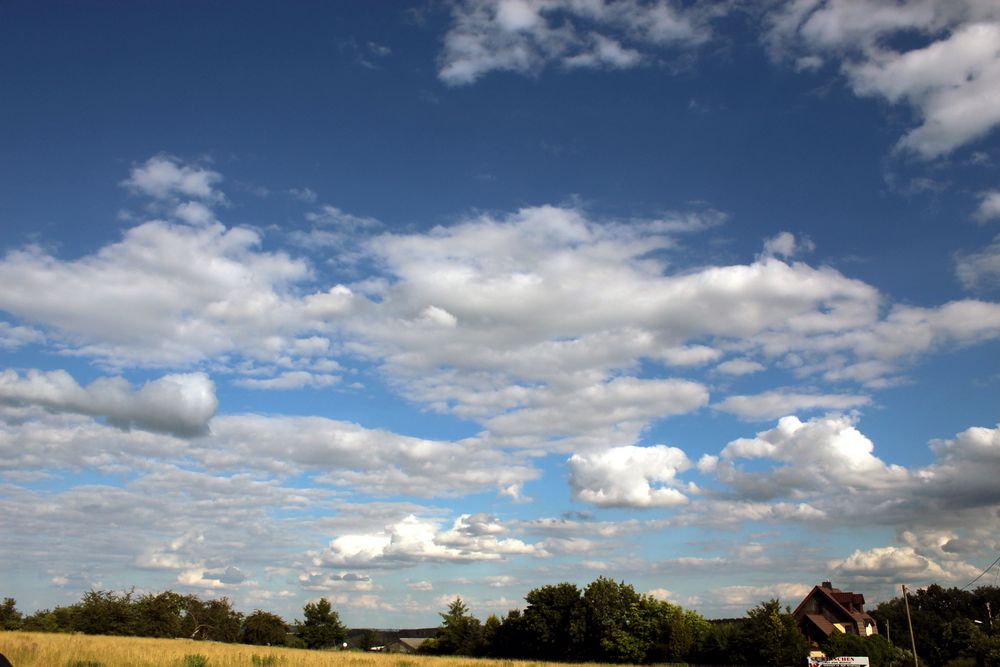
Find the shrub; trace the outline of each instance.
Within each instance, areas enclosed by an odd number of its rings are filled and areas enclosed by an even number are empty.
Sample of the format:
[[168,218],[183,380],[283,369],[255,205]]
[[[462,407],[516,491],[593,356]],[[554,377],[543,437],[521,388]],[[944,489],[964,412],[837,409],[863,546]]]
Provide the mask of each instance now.
[[183,667],[209,667],[209,661],[207,657],[202,655],[186,655],[183,662]]
[[253,667],[273,667],[279,664],[279,657],[272,655],[260,656],[253,654],[251,660]]

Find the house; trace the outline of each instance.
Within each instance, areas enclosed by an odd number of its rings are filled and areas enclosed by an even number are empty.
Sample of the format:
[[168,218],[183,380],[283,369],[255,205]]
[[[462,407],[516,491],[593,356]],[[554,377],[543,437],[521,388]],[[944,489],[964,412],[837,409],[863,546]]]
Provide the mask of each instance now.
[[399,639],[386,645],[385,650],[390,653],[404,653],[409,654],[416,653],[420,647],[428,638],[399,637]]
[[876,622],[864,609],[865,600],[863,594],[844,591],[833,587],[830,581],[824,581],[809,592],[795,610],[793,615],[800,629],[810,643],[818,645],[833,633],[838,632],[868,636],[878,633]]

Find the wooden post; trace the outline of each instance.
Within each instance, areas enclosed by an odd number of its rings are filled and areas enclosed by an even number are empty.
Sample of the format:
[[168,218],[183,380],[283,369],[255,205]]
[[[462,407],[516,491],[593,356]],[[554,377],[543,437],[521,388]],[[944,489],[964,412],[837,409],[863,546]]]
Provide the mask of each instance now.
[[908,603],[907,590],[905,585],[902,585],[902,590],[904,599],[904,603],[911,640],[911,645],[913,653],[914,667],[919,667],[915,641]]

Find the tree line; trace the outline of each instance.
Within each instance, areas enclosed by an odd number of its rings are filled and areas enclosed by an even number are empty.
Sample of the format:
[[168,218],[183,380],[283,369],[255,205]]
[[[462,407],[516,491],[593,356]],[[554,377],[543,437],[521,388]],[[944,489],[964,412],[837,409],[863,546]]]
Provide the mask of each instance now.
[[778,600],[765,601],[747,612],[746,618],[711,623],[698,613],[635,591],[631,585],[601,576],[582,589],[570,583],[543,586],[528,592],[524,610],[512,610],[502,619],[492,614],[484,623],[473,617],[463,601],[457,598],[441,616],[443,620],[436,637],[422,644],[421,652],[549,661],[619,663],[649,663],[680,662],[722,665],[801,665],[808,648],[788,608],[782,609]]
[[234,609],[228,597],[201,601],[196,595],[184,595],[171,591],[138,595],[131,591],[121,592],[92,590],[85,593],[80,601],[74,604],[41,610],[26,616],[17,610],[15,598],[5,598],[0,606],[0,629],[46,632],[77,632],[92,634],[165,638],[189,638],[234,643],[238,642],[257,645],[286,645],[294,647],[319,649],[340,645],[346,636],[346,629],[326,598],[303,606],[303,620],[295,622],[294,630],[278,615],[259,609],[246,615]]
[[[714,622],[680,606],[639,593],[630,585],[601,576],[582,589],[571,582],[533,588],[525,597],[526,607],[479,621],[460,598],[448,605],[435,636],[422,644],[421,651],[430,654],[573,662],[636,663],[681,662],[710,665],[800,665],[809,649],[789,609],[774,599],[759,603],[740,618]],[[198,639],[321,649],[341,645],[348,633],[326,598],[303,606],[303,620],[288,625],[280,616],[260,609],[245,615],[234,609],[228,598],[205,600],[171,591],[142,594],[91,590],[76,604],[38,611],[25,617],[17,610],[15,599],[5,598],[0,606],[0,629]],[[910,607],[920,664],[926,667],[990,667],[1000,665],[1000,622],[993,623],[993,613],[1000,611],[1000,588],[988,586],[969,591],[933,585],[910,594]],[[872,667],[903,667],[913,664],[903,600],[899,598],[881,603],[872,612],[882,634],[866,637],[835,632],[821,648],[828,656],[869,656]]]
[[[917,653],[923,667],[989,667],[1000,666],[1000,622],[994,621],[994,616],[1000,609],[1000,588],[993,586],[983,586],[971,591],[957,588],[945,588],[935,584],[909,594],[909,607]],[[887,631],[895,645],[910,647],[910,638],[903,598],[896,598],[879,604],[871,614],[879,623],[881,633]]]

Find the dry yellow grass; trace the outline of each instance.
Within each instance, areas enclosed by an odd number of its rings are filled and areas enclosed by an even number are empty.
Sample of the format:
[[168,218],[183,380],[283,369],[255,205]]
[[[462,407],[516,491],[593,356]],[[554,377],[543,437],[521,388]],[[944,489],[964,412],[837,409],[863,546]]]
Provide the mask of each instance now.
[[275,656],[274,666],[285,667],[541,667],[547,663],[463,658],[434,657],[354,652],[330,652],[185,640],[18,632],[0,632],[0,652],[9,658],[14,667],[66,667],[78,661],[94,661],[105,667],[184,667],[185,657],[191,655],[206,656],[209,667],[255,667],[253,657],[258,655],[258,663],[268,656]]

